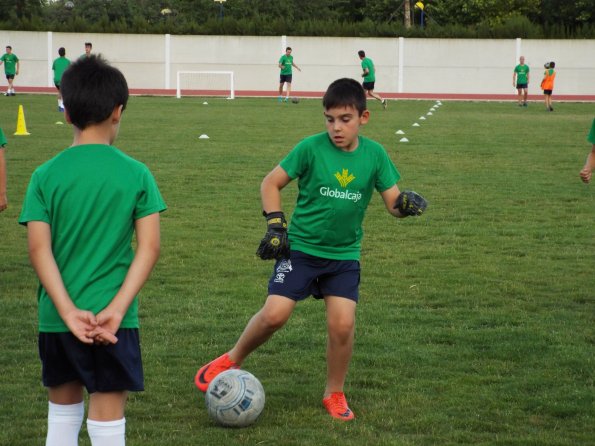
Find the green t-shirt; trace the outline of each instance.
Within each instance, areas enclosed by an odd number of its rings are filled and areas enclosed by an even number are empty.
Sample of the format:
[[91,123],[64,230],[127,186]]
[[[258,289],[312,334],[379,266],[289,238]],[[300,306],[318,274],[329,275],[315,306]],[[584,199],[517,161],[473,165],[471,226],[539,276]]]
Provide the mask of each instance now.
[[595,144],[595,119],[594,117],[590,131],[587,138],[588,142]]
[[373,62],[371,59],[366,57],[361,62],[362,71],[365,71],[366,67],[369,71],[368,73],[363,79],[364,82],[375,82],[375,70]]
[[[31,177],[18,223],[25,224],[31,221],[47,222],[51,227],[53,253],[68,293],[76,306],[96,314],[106,307],[122,285],[134,256],[131,244],[134,231],[135,220],[167,209],[155,181],[147,167],[112,146],[100,145],[83,145],[68,148],[36,169]],[[44,288],[40,285],[37,292],[38,302],[39,332],[69,332]],[[121,323],[121,328],[139,328],[138,303],[136,297]]]
[[16,74],[16,65],[19,60],[17,56],[13,53],[7,54],[9,53],[5,53],[0,59],[4,64],[4,66],[5,74],[9,74],[13,75]]
[[286,54],[283,54],[279,60],[279,64],[283,65],[282,66],[280,73],[282,75],[292,75],[293,57],[292,55],[287,56]]
[[304,138],[279,164],[292,179],[298,178],[298,196],[288,231],[291,248],[322,258],[341,260],[359,260],[363,233],[362,224],[365,212],[374,190],[382,192],[395,185],[400,175],[384,148],[379,144],[360,135],[357,150],[350,152],[345,152],[335,146],[326,132]]
[[52,69],[54,72],[54,83],[59,85],[63,74],[70,64],[70,60],[65,57],[58,57],[53,62]]
[[528,82],[528,75],[530,71],[530,69],[528,65],[520,65],[520,64],[516,66],[514,70],[517,75],[517,81],[516,79],[517,84],[527,84]]

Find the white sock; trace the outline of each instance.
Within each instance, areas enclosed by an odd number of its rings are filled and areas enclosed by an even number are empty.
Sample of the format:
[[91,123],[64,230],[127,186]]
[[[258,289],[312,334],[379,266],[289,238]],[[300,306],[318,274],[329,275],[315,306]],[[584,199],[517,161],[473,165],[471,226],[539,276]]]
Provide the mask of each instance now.
[[91,442],[92,446],[125,446],[125,418],[113,421],[106,421],[104,422],[87,419],[87,429]]
[[48,417],[48,431],[46,439],[46,446],[77,446],[79,433],[84,416],[84,402],[71,405],[60,405],[49,402]]

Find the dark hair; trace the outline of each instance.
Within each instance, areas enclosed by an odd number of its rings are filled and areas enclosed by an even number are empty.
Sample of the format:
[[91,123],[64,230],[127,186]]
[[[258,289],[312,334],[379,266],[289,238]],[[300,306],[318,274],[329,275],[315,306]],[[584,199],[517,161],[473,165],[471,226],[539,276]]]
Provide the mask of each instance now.
[[556,62],[552,61],[549,63],[550,67],[550,68],[554,68],[555,67],[555,63]]
[[58,51],[58,54],[62,57],[64,57],[66,53],[66,51],[64,47],[60,47]]
[[83,130],[90,125],[98,124],[108,119],[115,108],[122,105],[125,110],[129,95],[126,79],[118,69],[110,65],[100,56],[91,55],[90,57],[77,60],[64,73],[59,87],[69,116],[73,124],[78,128]]
[[11,49],[12,51],[12,48],[9,44],[8,46],[7,44],[6,49]]
[[90,47],[92,48],[92,43],[90,42],[85,42],[85,47],[89,46]]
[[360,117],[366,109],[366,98],[363,86],[353,79],[347,78],[341,78],[331,83],[323,97],[323,105],[326,110],[338,107],[352,106],[357,109]]
[[287,48],[286,46],[286,52],[288,50],[292,51],[292,48],[288,46]]
[[358,54],[360,57],[365,57],[365,51],[361,50],[360,51],[359,49]]

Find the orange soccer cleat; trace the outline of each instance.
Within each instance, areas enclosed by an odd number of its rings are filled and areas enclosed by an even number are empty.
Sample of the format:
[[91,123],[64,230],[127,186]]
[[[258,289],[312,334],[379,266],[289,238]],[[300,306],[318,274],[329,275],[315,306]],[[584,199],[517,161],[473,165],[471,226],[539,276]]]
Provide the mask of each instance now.
[[323,403],[325,407],[328,412],[332,417],[346,421],[351,420],[355,418],[354,414],[348,406],[345,396],[343,392],[334,392],[328,397],[323,399]]
[[226,353],[201,367],[197,372],[195,379],[195,384],[200,391],[205,392],[207,391],[209,384],[216,376],[225,371],[231,369],[238,369],[240,366],[230,359],[228,353]]

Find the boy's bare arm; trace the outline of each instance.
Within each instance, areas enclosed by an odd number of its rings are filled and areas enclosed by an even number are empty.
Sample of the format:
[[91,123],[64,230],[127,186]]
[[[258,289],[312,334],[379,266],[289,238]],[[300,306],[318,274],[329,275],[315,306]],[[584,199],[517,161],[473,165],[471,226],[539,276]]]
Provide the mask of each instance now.
[[592,149],[588,156],[584,166],[580,173],[581,180],[585,183],[589,183],[591,181],[593,168],[595,170],[595,144],[593,144]]
[[0,148],[0,212],[4,211],[8,206],[7,192],[6,165],[4,152],[6,151],[2,148]]
[[[72,301],[65,287],[51,248],[51,228],[49,224],[39,221],[32,221],[27,223],[29,254],[31,262],[42,285],[52,300],[59,314],[71,332],[83,343],[91,344],[95,341],[90,333],[96,326],[95,316],[91,312],[78,309]],[[105,339],[111,339],[107,335]]]
[[402,218],[406,216],[403,215],[396,209],[394,207],[398,197],[400,195],[400,191],[396,183],[394,186],[382,192],[381,195],[385,204],[385,206],[389,213],[398,218]]
[[[96,316],[98,326],[113,335],[119,328],[123,318],[134,298],[139,292],[147,280],[160,255],[160,216],[158,212],[134,221],[137,241],[137,247],[135,255],[124,281],[118,292],[109,305]],[[110,342],[100,333],[92,332],[96,337],[98,341],[103,343]]]
[[264,178],[261,184],[261,195],[263,210],[268,213],[282,210],[281,205],[281,191],[291,180],[284,169],[278,165]]

